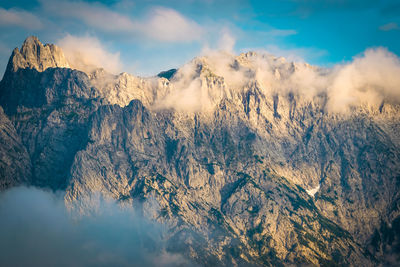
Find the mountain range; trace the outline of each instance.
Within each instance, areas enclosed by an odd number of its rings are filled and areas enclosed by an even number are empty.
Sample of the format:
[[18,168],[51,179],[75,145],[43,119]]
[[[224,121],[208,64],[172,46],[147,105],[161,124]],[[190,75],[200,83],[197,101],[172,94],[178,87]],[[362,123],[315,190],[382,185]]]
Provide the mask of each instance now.
[[[124,73],[114,75],[100,68],[87,73],[74,68],[65,57],[61,48],[51,44],[44,45],[35,37],[28,37],[20,49],[14,48],[0,86],[0,190],[5,191],[15,186],[27,185],[63,192],[64,205],[81,213],[86,213],[88,198],[96,194],[136,208],[147,217],[169,227],[165,237],[168,252],[179,253],[201,266],[286,266],[290,265],[333,266],[364,266],[395,265],[400,263],[400,103],[386,91],[370,82],[358,91],[343,91],[343,74],[349,72],[349,66],[334,70],[293,62],[264,53],[251,52],[235,55],[219,51],[195,58],[180,68],[163,72],[156,76],[143,78]],[[364,66],[356,60],[355,67]]]

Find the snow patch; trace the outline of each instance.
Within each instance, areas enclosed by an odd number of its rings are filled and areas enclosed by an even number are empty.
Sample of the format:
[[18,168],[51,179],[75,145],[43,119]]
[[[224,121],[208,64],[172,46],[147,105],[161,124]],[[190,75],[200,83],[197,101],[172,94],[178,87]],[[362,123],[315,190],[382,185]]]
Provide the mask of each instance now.
[[316,187],[309,190],[306,190],[306,191],[310,196],[314,197],[315,194],[319,191],[321,183],[320,185],[319,183],[317,187],[316,185]]

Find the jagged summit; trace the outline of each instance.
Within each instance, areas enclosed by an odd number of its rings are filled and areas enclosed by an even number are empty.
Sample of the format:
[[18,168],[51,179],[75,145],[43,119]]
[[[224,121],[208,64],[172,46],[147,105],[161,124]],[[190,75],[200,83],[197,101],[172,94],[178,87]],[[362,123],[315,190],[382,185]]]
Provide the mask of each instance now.
[[17,48],[14,49],[11,56],[7,67],[7,71],[11,71],[15,72],[19,69],[23,69],[27,68],[34,69],[40,72],[44,71],[48,68],[63,67],[70,67],[61,49],[57,46],[53,44],[47,44],[43,45],[36,36],[29,36],[24,42],[20,50]]

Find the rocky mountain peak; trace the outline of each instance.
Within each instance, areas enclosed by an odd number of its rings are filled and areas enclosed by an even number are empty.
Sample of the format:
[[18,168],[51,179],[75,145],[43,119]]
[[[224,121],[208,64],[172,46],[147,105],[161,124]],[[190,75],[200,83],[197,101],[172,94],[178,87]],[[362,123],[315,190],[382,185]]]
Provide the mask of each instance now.
[[11,71],[15,72],[19,69],[25,69],[27,68],[34,69],[40,72],[44,71],[48,68],[63,67],[69,68],[70,67],[61,49],[57,46],[53,44],[42,44],[37,37],[33,36],[29,36],[24,42],[20,50],[17,48],[14,49],[9,61],[9,63],[7,67],[7,71]]

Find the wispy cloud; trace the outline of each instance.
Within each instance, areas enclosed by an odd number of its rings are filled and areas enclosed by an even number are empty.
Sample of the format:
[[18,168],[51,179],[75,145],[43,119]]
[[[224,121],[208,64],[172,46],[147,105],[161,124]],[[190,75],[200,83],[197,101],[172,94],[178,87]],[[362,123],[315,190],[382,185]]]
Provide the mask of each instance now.
[[275,37],[283,37],[297,34],[297,31],[292,29],[274,29],[267,32],[266,33],[267,35]]
[[156,40],[173,42],[178,41],[184,42],[196,40],[200,40],[204,32],[203,28],[195,22],[185,17],[181,14],[174,10],[169,8],[157,7],[151,10],[150,14],[147,19],[142,22],[136,23],[142,27],[139,27],[140,31]]
[[146,16],[139,19],[128,16],[115,11],[111,8],[99,3],[91,3],[80,1],[57,1],[41,0],[43,8],[47,13],[58,16],[71,19],[72,18],[82,22],[88,26],[109,33],[123,34],[131,37],[136,36],[144,37],[153,40],[164,42],[189,42],[195,40],[200,40],[203,34],[203,30],[201,26],[175,10],[170,8],[158,7],[154,7],[150,9]]
[[67,18],[73,18],[82,21],[88,26],[108,32],[123,32],[135,30],[137,26],[135,24],[130,18],[112,10],[105,6],[97,2],[93,3],[89,3],[81,1],[62,1],[40,0],[40,1],[45,12],[51,15]]
[[23,10],[15,9],[8,9],[0,8],[0,27],[8,26],[19,27],[32,30],[42,28],[43,25],[40,19],[35,15],[29,12]]
[[63,51],[72,68],[78,69],[86,72],[90,72],[97,68],[101,67],[109,72],[114,73],[118,73],[122,71],[123,65],[121,61],[119,52],[114,53],[107,51],[106,47],[96,38],[92,36],[79,36],[67,35],[56,43],[63,49]]
[[12,49],[4,43],[0,41],[0,55],[5,55],[9,56],[10,52],[11,54]]
[[228,52],[233,53],[236,40],[235,38],[230,31],[226,28],[224,29],[222,29],[220,38],[218,41],[218,50],[220,50]]
[[393,22],[389,23],[388,23],[381,26],[378,28],[382,31],[385,31],[400,30],[400,28],[398,24]]

